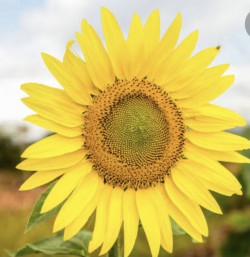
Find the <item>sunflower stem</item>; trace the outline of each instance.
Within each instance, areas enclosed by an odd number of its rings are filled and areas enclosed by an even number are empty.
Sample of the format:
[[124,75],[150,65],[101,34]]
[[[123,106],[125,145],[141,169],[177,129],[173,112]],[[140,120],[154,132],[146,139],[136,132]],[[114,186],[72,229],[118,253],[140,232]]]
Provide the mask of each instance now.
[[110,250],[108,256],[111,257],[123,257],[122,249],[121,244],[121,240],[120,235],[119,235],[115,243]]

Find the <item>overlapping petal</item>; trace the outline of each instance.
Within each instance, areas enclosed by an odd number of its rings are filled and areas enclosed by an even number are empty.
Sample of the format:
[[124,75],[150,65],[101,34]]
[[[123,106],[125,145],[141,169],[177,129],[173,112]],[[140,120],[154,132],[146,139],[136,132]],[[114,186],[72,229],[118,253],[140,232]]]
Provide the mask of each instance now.
[[86,150],[80,149],[80,150],[65,154],[59,156],[39,159],[40,158],[31,158],[23,160],[20,164],[17,165],[17,168],[21,170],[30,171],[34,171],[38,170],[42,171],[59,169],[71,167],[79,162],[84,158],[86,154]]
[[128,35],[127,42],[127,47],[128,63],[126,68],[125,71],[126,78],[129,80],[133,79],[138,73],[140,69],[144,62],[143,61],[142,54],[143,56],[143,50],[141,46],[143,42],[143,26],[140,18],[138,14],[134,14],[131,23]]
[[24,120],[31,123],[39,126],[46,129],[54,132],[63,136],[70,137],[76,137],[81,135],[82,133],[82,125],[81,125],[74,127],[68,127],[60,124],[52,120],[47,119],[40,115],[28,115]]
[[[71,167],[72,168],[68,168],[64,175],[61,177],[55,185],[50,192],[50,193],[44,202],[41,212],[43,213],[49,211],[64,201],[74,190],[89,173],[91,172],[92,166],[87,160],[85,160],[76,165]],[[63,187],[63,192],[62,190]]]
[[69,41],[66,47],[66,50],[64,55],[63,62],[69,71],[73,73],[71,74],[75,77],[80,88],[84,88],[84,93],[88,92],[88,94],[92,94],[96,95],[98,94],[98,90],[93,83],[88,73],[86,63],[76,54],[70,49],[74,41]]
[[194,144],[202,148],[219,151],[230,151],[248,149],[250,146],[250,141],[242,137],[226,132],[216,132],[212,133],[192,131],[188,131],[187,133],[186,131],[186,138],[188,139]]
[[127,63],[126,46],[126,42],[120,27],[116,19],[112,13],[107,9],[103,7],[101,12],[102,14],[102,21],[103,31],[107,48],[108,53],[115,73],[118,78],[125,78],[125,74],[124,70],[126,69]]
[[85,58],[87,65],[87,69],[90,76],[96,87],[101,90],[106,89],[107,85],[113,83],[115,76],[110,59],[99,37],[91,25],[88,24],[86,20],[83,20],[82,25],[82,34],[77,33],[76,35],[77,39]]
[[124,257],[128,257],[134,246],[136,239],[138,231],[139,220],[139,216],[137,207],[136,202],[136,194],[133,189],[129,189],[124,192],[123,201],[123,211],[124,231]]
[[54,157],[62,155],[76,151],[82,148],[84,141],[82,137],[78,137],[70,138],[66,137],[56,134],[49,136],[31,145],[23,152],[22,157],[25,158],[34,158],[32,159],[39,158],[47,158]]
[[90,105],[92,104],[92,100],[87,90],[70,71],[64,64],[55,58],[47,54],[43,53],[42,55],[44,62],[49,70],[57,80],[62,86],[66,92],[76,103],[84,105]]
[[159,250],[160,250],[161,236],[160,225],[158,221],[157,212],[157,211],[154,205],[155,204],[152,200],[152,195],[151,189],[146,189],[144,190],[138,190],[136,193],[136,200],[138,211],[142,225],[146,234],[151,252],[152,256],[154,257],[158,256]]
[[64,204],[63,206],[60,210],[55,221],[53,229],[54,232],[58,231],[64,228],[73,222],[81,213],[84,209],[91,201],[95,195],[98,190],[99,184],[102,183],[100,180],[99,176],[95,173],[94,172],[90,172],[83,180],[79,186],[77,187]]

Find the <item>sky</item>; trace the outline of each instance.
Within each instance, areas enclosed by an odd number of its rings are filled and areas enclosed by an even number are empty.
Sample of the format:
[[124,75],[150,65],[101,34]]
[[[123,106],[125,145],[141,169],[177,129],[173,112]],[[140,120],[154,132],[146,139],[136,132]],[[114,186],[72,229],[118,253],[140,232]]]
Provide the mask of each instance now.
[[[236,81],[232,87],[214,102],[234,110],[241,114],[250,122],[249,112],[250,108],[250,37],[245,30],[245,20],[250,10],[250,0],[241,0],[237,1],[225,0],[210,1],[206,0],[114,0],[7,0],[0,0],[0,124],[21,123],[24,117],[32,113],[20,100],[25,95],[20,89],[21,84],[27,82],[37,82],[57,87],[59,86],[53,77],[46,69],[41,58],[41,52],[46,52],[62,60],[67,41],[75,38],[74,33],[80,30],[81,19],[85,18],[93,25],[99,34],[101,34],[100,9],[102,5],[109,8],[116,16],[125,34],[127,34],[132,15],[135,11],[141,16],[143,21],[156,8],[160,9],[161,19],[161,32],[165,31],[178,12],[183,15],[183,24],[181,39],[194,30],[199,29],[199,40],[195,52],[207,47],[220,45],[222,49],[219,56],[213,64],[230,63],[231,67],[227,73],[235,75]],[[80,52],[76,45],[75,50]]]

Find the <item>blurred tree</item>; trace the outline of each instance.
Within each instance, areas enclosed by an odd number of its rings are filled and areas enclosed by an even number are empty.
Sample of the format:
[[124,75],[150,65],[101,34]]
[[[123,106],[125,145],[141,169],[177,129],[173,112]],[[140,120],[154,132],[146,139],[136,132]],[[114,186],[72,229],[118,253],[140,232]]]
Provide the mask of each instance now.
[[10,136],[5,135],[2,133],[0,133],[0,171],[5,169],[11,170],[15,170],[15,166],[20,162],[20,159],[21,147],[13,142],[10,137]]

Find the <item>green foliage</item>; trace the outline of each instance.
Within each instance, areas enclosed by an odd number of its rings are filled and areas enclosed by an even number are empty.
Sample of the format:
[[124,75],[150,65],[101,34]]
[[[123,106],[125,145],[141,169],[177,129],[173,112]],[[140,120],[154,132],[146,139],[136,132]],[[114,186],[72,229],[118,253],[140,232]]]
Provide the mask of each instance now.
[[4,169],[8,169],[14,170],[16,165],[20,162],[20,157],[21,151],[20,146],[12,142],[11,138],[6,135],[2,135],[0,132],[0,171]]
[[[250,257],[250,215],[248,205],[249,207],[250,191],[250,164],[241,164],[239,172],[239,180],[243,187],[243,195],[237,202],[233,204],[232,209],[238,209],[238,211],[234,211],[226,216],[225,218],[227,226],[231,227],[232,231],[228,234],[225,241],[221,247],[220,252],[222,257]],[[248,125],[240,134],[244,137],[250,139],[250,128]],[[250,158],[250,149],[242,151],[242,154],[249,158]]]
[[92,234],[88,231],[80,231],[77,235],[69,240],[65,241],[63,240],[63,236],[62,232],[59,233],[52,237],[46,238],[34,243],[25,245],[25,246],[16,251],[10,253],[8,254],[12,257],[16,257],[23,256],[29,254],[35,254],[42,253],[50,255],[61,254],[67,254],[81,256],[89,256],[87,249]]
[[244,191],[246,198],[250,199],[250,165],[248,164],[249,165],[245,165],[244,164],[243,169],[241,173],[241,178],[243,186],[245,190]]
[[226,221],[229,225],[234,227],[234,232],[244,232],[250,230],[250,210],[245,210],[244,212],[240,211],[234,211],[227,216]]
[[249,257],[250,255],[250,243],[249,245],[250,239],[250,230],[246,230],[248,231],[241,232],[231,233],[228,237],[226,241],[221,248],[221,256],[224,257]]
[[29,219],[26,227],[25,232],[27,232],[37,225],[38,224],[48,219],[56,214],[60,209],[62,205],[62,204],[59,205],[55,208],[48,212],[42,214],[40,213],[44,202],[50,192],[54,186],[57,181],[55,181],[49,185],[44,193],[40,196],[35,205],[32,211],[31,215]]

